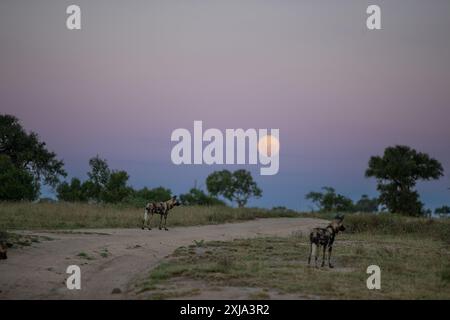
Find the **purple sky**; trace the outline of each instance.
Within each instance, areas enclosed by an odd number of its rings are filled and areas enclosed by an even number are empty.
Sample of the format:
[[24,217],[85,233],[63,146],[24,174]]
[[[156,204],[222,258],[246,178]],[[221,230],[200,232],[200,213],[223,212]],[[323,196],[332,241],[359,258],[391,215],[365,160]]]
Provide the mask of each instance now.
[[[164,185],[177,193],[186,192],[197,180],[202,187],[208,173],[223,167],[193,166],[174,166],[170,159],[171,144],[170,135],[175,128],[192,128],[194,120],[202,120],[205,128],[280,128],[280,170],[277,176],[259,176],[259,167],[249,167],[263,190],[263,198],[253,201],[250,205],[265,206],[283,205],[297,209],[308,209],[304,194],[326,185],[354,199],[364,194],[377,195],[375,180],[363,178],[369,157],[381,153],[388,145],[407,144],[440,160],[446,172],[450,169],[450,2],[445,0],[351,1],[248,0],[118,1],[33,1],[7,0],[0,3],[0,112],[15,114],[27,129],[36,131],[65,162],[69,175],[85,178],[89,158],[97,154],[108,159],[110,167],[129,171],[131,184],[136,187]],[[422,199],[431,208],[450,202],[450,180],[448,174],[442,180],[418,184]],[[75,3],[81,6],[82,12],[82,31],[70,31],[65,28],[66,6]],[[382,30],[367,31],[365,10],[369,4],[380,4],[382,11]]]

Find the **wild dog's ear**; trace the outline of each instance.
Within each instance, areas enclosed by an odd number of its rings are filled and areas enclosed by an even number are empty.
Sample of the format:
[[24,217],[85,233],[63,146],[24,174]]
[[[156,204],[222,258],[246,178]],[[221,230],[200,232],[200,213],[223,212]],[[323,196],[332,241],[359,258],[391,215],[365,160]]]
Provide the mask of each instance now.
[[343,213],[341,216],[341,214],[337,214],[335,217],[336,220],[343,221],[344,217]]

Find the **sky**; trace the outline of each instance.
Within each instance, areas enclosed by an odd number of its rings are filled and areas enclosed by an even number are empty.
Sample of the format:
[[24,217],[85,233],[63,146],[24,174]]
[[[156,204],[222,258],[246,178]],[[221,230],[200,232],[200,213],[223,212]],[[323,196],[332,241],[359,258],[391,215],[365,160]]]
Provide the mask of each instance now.
[[[306,211],[312,205],[303,198],[307,192],[329,186],[356,201],[363,194],[377,196],[376,180],[363,177],[370,156],[382,154],[384,148],[398,144],[408,145],[439,160],[447,173],[441,180],[417,184],[421,198],[430,209],[450,202],[450,85],[450,2],[445,0],[349,1],[252,0],[66,1],[41,1],[5,0],[0,2],[0,112],[16,115],[27,130],[35,131],[64,162],[69,177],[87,178],[88,159],[98,154],[107,159],[111,168],[126,170],[130,175],[130,184],[136,188],[165,186],[177,194],[186,192],[195,185],[205,188],[205,177],[215,170],[244,168],[250,170],[263,192],[263,198],[251,200],[249,205],[262,207],[285,206]],[[185,127],[192,132],[194,120],[201,120],[205,129],[252,128],[276,128],[280,130],[280,168],[277,175],[259,176],[259,166],[173,165],[170,156],[174,143],[170,141],[172,130]],[[81,7],[82,30],[67,30],[66,25],[66,7],[74,3]],[[368,30],[366,26],[366,7],[374,3],[381,7],[381,30]]]

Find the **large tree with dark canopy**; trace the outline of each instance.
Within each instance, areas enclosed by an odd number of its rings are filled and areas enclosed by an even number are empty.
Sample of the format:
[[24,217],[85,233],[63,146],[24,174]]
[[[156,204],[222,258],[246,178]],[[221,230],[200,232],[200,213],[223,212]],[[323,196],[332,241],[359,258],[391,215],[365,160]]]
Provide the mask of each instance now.
[[0,155],[0,200],[7,201],[32,200],[36,198],[38,194],[38,187],[35,183],[33,176],[27,171],[20,168],[16,168],[8,157],[4,155]]
[[443,174],[443,168],[440,162],[432,158],[427,154],[419,152],[407,146],[398,145],[393,147],[386,148],[382,157],[378,156],[372,156],[369,161],[368,168],[365,173],[366,177],[376,177],[378,185],[377,188],[380,193],[379,201],[386,206],[389,211],[402,214],[415,216],[423,214],[423,205],[419,200],[419,195],[414,189],[418,180],[430,180],[440,178]]
[[[66,176],[66,172],[63,168],[64,164],[62,160],[58,160],[55,153],[47,150],[46,143],[41,141],[36,133],[32,132],[26,132],[16,117],[11,115],[0,115],[0,157],[2,157],[2,169],[0,173],[0,180],[8,181],[8,188],[3,188],[10,191],[0,193],[0,200],[32,200],[37,197],[41,183],[48,185],[55,188],[59,182],[60,177]],[[17,175],[16,179],[10,179]]]

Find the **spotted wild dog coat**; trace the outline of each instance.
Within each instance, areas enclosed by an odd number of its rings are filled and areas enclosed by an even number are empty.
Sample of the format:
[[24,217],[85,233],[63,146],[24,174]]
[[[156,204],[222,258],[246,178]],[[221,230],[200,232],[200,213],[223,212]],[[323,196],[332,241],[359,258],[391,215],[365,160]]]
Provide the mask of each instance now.
[[328,251],[328,266],[333,269],[333,265],[331,263],[331,255],[334,241],[336,236],[339,232],[345,230],[343,223],[344,216],[338,216],[325,228],[314,228],[310,234],[310,252],[308,260],[308,264],[310,264],[312,255],[314,257],[315,261],[315,267],[317,267],[317,262],[318,258],[317,253],[318,248],[323,247],[323,254],[321,266],[324,268],[326,251]]
[[[158,214],[162,217],[160,217],[159,229],[162,230],[162,222],[164,217],[164,228],[167,232],[168,230],[166,226],[167,222],[167,217],[169,210],[176,206],[180,206],[180,202],[178,201],[176,195],[167,201],[161,202],[151,202],[146,205],[144,215],[142,227],[143,231],[146,227],[151,230],[150,224],[154,214]],[[149,216],[150,213],[150,218]]]

